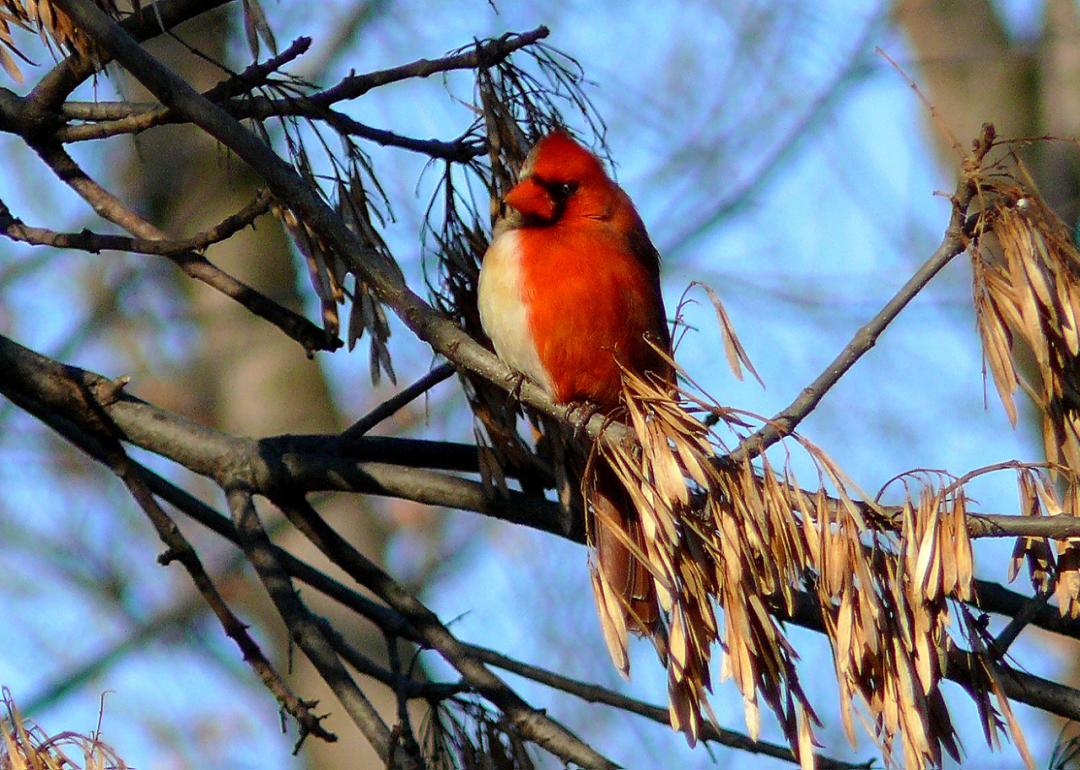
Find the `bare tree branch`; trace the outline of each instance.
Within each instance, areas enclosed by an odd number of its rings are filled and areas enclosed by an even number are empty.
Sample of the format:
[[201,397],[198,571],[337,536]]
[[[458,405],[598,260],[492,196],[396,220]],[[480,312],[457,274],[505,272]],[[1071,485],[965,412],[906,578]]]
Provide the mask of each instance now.
[[254,567],[289,630],[290,637],[305,653],[334,692],[343,707],[388,767],[419,768],[424,766],[416,758],[392,751],[390,732],[370,702],[349,674],[315,618],[300,600],[263,527],[256,512],[251,492],[240,487],[232,487],[225,492],[240,543],[248,560]]
[[323,92],[316,100],[325,105],[344,100],[357,98],[376,88],[409,79],[428,77],[432,75],[453,70],[470,70],[494,66],[504,60],[513,52],[535,44],[549,35],[549,30],[542,25],[533,30],[523,33],[507,33],[496,39],[485,41],[470,47],[458,54],[435,60],[421,59],[411,63],[388,69],[360,75],[350,75],[334,87]]
[[374,427],[392,416],[421,395],[425,394],[436,385],[452,376],[456,371],[451,364],[442,364],[429,372],[412,385],[406,388],[396,395],[382,403],[347,429],[341,433],[341,439],[347,443],[364,435]]
[[[96,60],[90,58],[73,55],[63,60],[39,81],[23,103],[27,124],[35,131],[54,127],[54,115],[71,92],[108,62],[108,58],[103,55]],[[187,21],[211,10],[227,4],[230,0],[160,0],[156,3],[143,6],[134,14],[121,23],[122,28],[128,31],[136,41],[144,41],[158,37],[182,22]],[[0,126],[4,126],[4,113],[0,109]],[[0,88],[0,95],[11,93],[6,89]]]
[[424,641],[458,671],[472,688],[501,710],[521,734],[567,762],[574,762],[584,767],[614,770],[617,766],[594,750],[565,728],[542,712],[532,708],[470,652],[467,646],[456,639],[435,615],[387,574],[332,529],[304,499],[278,500],[278,505],[296,527],[329,558],[359,583],[370,590],[404,617]]
[[959,183],[953,199],[953,212],[943,240],[936,250],[873,319],[860,328],[852,340],[812,383],[802,390],[797,399],[785,409],[770,419],[766,425],[741,443],[732,455],[734,459],[745,455],[756,456],[791,432],[817,405],[824,396],[859,359],[876,344],[878,338],[898,315],[940,270],[965,249],[967,241],[964,230],[967,207],[975,191],[974,185],[966,178]]
[[223,630],[238,646],[244,659],[283,708],[296,719],[300,727],[297,750],[309,734],[330,742],[336,741],[338,737],[321,726],[321,718],[310,710],[311,704],[300,699],[291,690],[248,632],[247,627],[230,609],[203,566],[194,548],[171,519],[160,506],[136,467],[116,442],[110,461],[113,470],[126,486],[133,498],[144,511],[168,550],[157,559],[165,567],[174,560],[180,562],[188,572],[196,588],[221,625]]
[[131,238],[132,237],[99,234],[84,230],[78,233],[61,233],[43,228],[27,226],[12,214],[4,203],[0,200],[0,231],[16,242],[97,253],[108,250],[172,257],[195,251],[199,251],[227,239],[250,225],[269,210],[272,199],[266,190],[260,192],[252,203],[212,228],[184,240]]
[[[478,482],[428,469],[480,473],[480,464],[476,449],[468,445],[386,437],[304,436],[280,436],[257,439],[233,436],[212,429],[138,399],[117,388],[112,380],[75,367],[61,365],[0,335],[0,392],[15,401],[32,399],[42,406],[35,413],[42,418],[42,408],[80,425],[94,426],[97,411],[106,414],[122,440],[175,462],[226,487],[241,482],[256,492],[272,497],[280,491],[309,492],[332,490],[389,496],[478,512],[501,520],[564,536],[559,505],[540,496],[508,490],[503,496],[493,496]],[[1068,515],[1040,517],[969,513],[967,519],[971,537],[1080,537],[1080,519]],[[898,515],[899,506],[878,506],[885,514]]]
[[[238,302],[254,314],[269,321],[298,342],[310,353],[319,350],[333,350],[341,346],[341,341],[298,314],[282,306],[223,271],[197,252],[189,249],[177,252],[165,251],[164,256],[175,264],[188,276],[202,282]],[[142,239],[152,241],[170,241],[166,234],[127,207],[113,195],[87,175],[58,143],[33,146],[39,155],[54,173],[106,219],[115,223]],[[4,233],[15,223],[8,219],[5,223]]]

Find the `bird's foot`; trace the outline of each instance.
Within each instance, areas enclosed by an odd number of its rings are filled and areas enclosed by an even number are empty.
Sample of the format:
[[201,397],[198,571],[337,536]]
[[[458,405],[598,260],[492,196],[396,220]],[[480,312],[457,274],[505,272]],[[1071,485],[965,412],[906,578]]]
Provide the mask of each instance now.
[[521,372],[513,372],[508,376],[508,381],[510,385],[509,392],[509,397],[511,401],[516,402],[520,401],[521,393],[524,384],[526,380],[526,375]]
[[570,404],[567,409],[566,420],[574,430],[575,434],[585,433],[587,425],[591,418],[599,412],[599,407],[591,402],[587,401],[578,401]]

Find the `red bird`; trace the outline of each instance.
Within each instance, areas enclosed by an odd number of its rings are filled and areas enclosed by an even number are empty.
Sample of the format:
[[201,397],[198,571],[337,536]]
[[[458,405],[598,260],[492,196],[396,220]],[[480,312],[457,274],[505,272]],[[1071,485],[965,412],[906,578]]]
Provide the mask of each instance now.
[[[674,370],[661,351],[670,355],[671,344],[660,287],[660,257],[629,197],[607,174],[598,158],[561,130],[543,137],[527,156],[517,185],[505,196],[506,216],[496,227],[480,273],[478,293],[481,322],[502,360],[538,383],[560,404],[587,403],[604,414],[620,406],[622,369],[674,386]],[[652,575],[625,544],[625,538],[641,546],[643,533],[627,494],[609,466],[600,462],[592,502],[598,565],[609,584],[619,593],[627,629],[652,636],[663,657],[664,642],[663,622]],[[628,662],[609,636],[608,644],[617,667],[628,673]],[[623,531],[622,537],[611,531],[612,523]]]

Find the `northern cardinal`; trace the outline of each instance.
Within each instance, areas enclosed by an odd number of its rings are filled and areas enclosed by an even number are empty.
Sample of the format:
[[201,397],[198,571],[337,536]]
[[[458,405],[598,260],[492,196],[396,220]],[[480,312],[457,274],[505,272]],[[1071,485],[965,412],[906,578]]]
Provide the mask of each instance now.
[[[607,174],[599,159],[562,130],[541,138],[523,164],[519,182],[505,195],[506,214],[497,226],[482,263],[478,291],[480,319],[497,352],[510,367],[538,382],[560,404],[585,403],[600,413],[609,414],[620,406],[623,369],[674,389],[675,375],[669,359],[671,344],[660,286],[660,257],[628,195]],[[590,502],[597,566],[614,592],[627,629],[652,638],[661,657],[665,658],[665,629],[653,576],[633,552],[642,553],[644,535],[631,501],[612,468],[601,460],[596,463]],[[623,646],[613,641],[608,625],[604,624],[609,650],[624,676],[630,670]]]

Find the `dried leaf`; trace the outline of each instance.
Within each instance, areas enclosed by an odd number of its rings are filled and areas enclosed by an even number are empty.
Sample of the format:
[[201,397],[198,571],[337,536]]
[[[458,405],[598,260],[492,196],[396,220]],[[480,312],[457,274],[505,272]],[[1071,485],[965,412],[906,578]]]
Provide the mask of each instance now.
[[764,389],[763,381],[754,368],[747,354],[736,336],[733,325],[717,293],[710,287],[703,283],[694,281],[691,285],[701,286],[708,295],[716,313],[718,321],[720,325],[726,358],[732,372],[740,382],[743,378],[741,366],[745,366]]
[[263,8],[258,0],[242,0],[245,34],[251,54],[254,59],[259,59],[260,39],[264,41],[274,55],[278,54],[277,44]]

